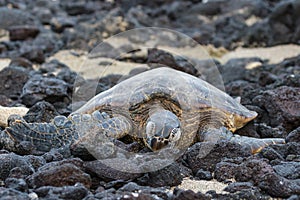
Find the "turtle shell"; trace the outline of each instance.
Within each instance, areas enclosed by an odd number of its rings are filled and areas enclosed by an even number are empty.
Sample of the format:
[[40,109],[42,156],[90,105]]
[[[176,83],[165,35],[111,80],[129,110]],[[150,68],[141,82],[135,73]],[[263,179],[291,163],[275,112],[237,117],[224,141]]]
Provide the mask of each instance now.
[[121,82],[110,89],[95,96],[76,112],[81,113],[91,113],[96,110],[104,111],[113,114],[121,114],[131,119],[136,127],[143,127],[147,119],[152,108],[161,107],[171,111],[178,116],[185,131],[191,134],[196,134],[202,127],[209,127],[224,126],[233,131],[241,127],[246,123],[256,117],[256,113],[249,110],[224,92],[204,81],[191,75],[169,68],[163,67],[144,72]]
[[235,114],[246,117],[253,117],[254,112],[250,111],[234,99],[224,92],[204,81],[198,78],[186,73],[169,68],[162,67],[156,69],[150,70],[137,75],[121,82],[110,89],[101,93],[94,97],[82,107],[75,112],[80,113],[91,113],[96,110],[108,109],[119,110],[130,110],[132,111],[146,104],[152,103],[157,100],[164,101],[168,101],[187,111],[200,112],[205,108],[209,108],[227,113]]

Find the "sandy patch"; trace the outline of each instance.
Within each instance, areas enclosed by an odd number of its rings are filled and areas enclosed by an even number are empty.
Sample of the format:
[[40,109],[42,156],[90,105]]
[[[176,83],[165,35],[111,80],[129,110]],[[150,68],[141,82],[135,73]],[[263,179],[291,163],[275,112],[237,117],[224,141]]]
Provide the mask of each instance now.
[[[251,49],[239,48],[231,52],[227,52],[224,48],[215,48],[211,46],[202,46],[181,48],[167,47],[157,47],[170,52],[176,55],[187,56],[185,57],[200,59],[215,59],[219,61],[223,64],[227,62],[229,59],[236,58],[258,57],[262,59],[268,59],[270,64],[278,63],[282,61],[286,58],[294,57],[300,54],[300,45],[281,45],[273,47],[261,48],[253,48]],[[68,66],[73,70],[77,72],[86,78],[97,78],[105,76],[105,75],[114,73],[126,75],[133,69],[137,67],[146,66],[143,64],[117,61],[113,59],[100,57],[94,58],[88,58],[88,52],[84,52],[79,50],[61,50],[47,60],[58,59],[59,61],[64,63]],[[255,63],[255,65],[247,66],[247,68],[252,68],[259,67],[261,63]],[[9,60],[3,61],[0,60],[0,66],[7,65],[8,61]]]
[[23,116],[27,113],[29,109],[24,107],[6,107],[0,106],[0,114],[1,112],[0,119],[0,126],[2,127],[6,127],[7,125],[7,120],[10,115],[15,114],[22,116]]
[[6,67],[8,66],[11,61],[10,59],[6,58],[1,58],[0,61],[0,70],[1,70]]
[[260,48],[247,48],[249,49],[243,48],[238,48],[235,50],[226,54],[218,60],[222,62],[220,63],[224,63],[226,62],[230,59],[235,58],[258,57],[262,59],[268,59],[270,64],[274,64],[278,63],[282,61],[286,58],[294,57],[300,54],[300,45],[288,44],[290,45],[281,45],[272,47]]
[[200,180],[192,180],[186,177],[178,187],[179,188],[186,190],[191,190],[195,192],[198,192],[205,193],[210,190],[214,190],[218,193],[226,193],[222,190],[229,185],[222,183],[215,180],[210,181]]

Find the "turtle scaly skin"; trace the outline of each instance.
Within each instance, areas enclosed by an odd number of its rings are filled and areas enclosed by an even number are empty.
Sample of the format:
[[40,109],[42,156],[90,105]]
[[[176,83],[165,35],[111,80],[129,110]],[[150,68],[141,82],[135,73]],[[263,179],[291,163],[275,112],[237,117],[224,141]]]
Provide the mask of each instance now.
[[111,137],[115,137],[120,138],[127,134],[130,130],[130,125],[127,119],[121,116],[117,117],[111,118],[105,113],[100,113],[99,111],[95,111],[91,114],[72,114],[67,118],[64,116],[57,116],[53,119],[51,123],[27,123],[22,117],[15,115],[10,116],[9,122],[9,126],[5,130],[9,137],[16,141],[30,141],[34,147],[40,151],[48,151],[52,148],[59,148],[65,146],[70,145],[83,139],[84,136],[88,136],[87,132],[99,133],[100,134],[106,134],[95,136],[98,138]]
[[[195,142],[225,139],[250,146],[252,153],[256,153],[269,144],[285,143],[283,139],[276,138],[272,139],[260,139],[234,135],[232,133],[256,117],[257,113],[249,110],[227,94],[204,81],[191,75],[168,68],[158,68],[137,75],[118,84],[112,88],[97,95],[78,110],[67,118],[60,116],[56,117],[51,123],[28,123],[21,118],[12,119],[5,131],[14,142],[29,141],[39,150],[48,150],[52,148],[58,148],[70,144],[79,142],[87,138],[97,141],[100,147],[102,138],[106,138],[104,143],[109,143],[109,138],[119,139],[126,135],[130,135],[137,140],[142,140],[145,145],[154,151],[167,147],[185,149]],[[221,130],[224,126],[228,131],[215,131],[213,135],[210,130]]]

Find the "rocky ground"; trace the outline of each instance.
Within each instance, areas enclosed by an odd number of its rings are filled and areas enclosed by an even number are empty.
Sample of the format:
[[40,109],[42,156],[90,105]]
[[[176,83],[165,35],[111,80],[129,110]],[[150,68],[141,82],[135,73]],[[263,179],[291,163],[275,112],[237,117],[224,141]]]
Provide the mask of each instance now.
[[[300,37],[300,2],[296,0],[285,1],[271,0],[240,1],[236,0],[222,1],[177,1],[173,0],[163,1],[118,0],[114,1],[43,1],[0,0],[0,62],[8,64],[0,72],[0,106],[11,107],[23,106],[30,109],[24,117],[27,122],[49,122],[56,115],[68,115],[88,98],[111,87],[123,79],[154,67],[149,63],[160,63],[205,79],[235,97],[241,97],[241,103],[259,114],[257,118],[242,129],[238,130],[237,134],[260,138],[280,137],[286,139],[286,144],[269,146],[256,155],[251,155],[246,147],[224,141],[219,141],[208,155],[198,157],[206,144],[197,143],[188,149],[186,153],[171,165],[155,172],[132,174],[116,171],[90,158],[83,157],[74,153],[70,155],[54,149],[48,152],[32,155],[30,151],[10,152],[0,145],[0,199],[158,199],[268,199],[273,198],[300,199],[300,56],[294,55],[294,49],[283,61],[277,60],[270,62],[258,54],[252,57],[230,56],[225,59],[220,58],[225,54],[239,48],[267,47],[293,43],[297,49]],[[204,58],[197,57],[197,51],[184,50],[192,45],[184,40],[173,40],[167,35],[157,40],[153,47],[163,46],[177,49],[187,56],[191,51],[193,64],[158,48],[131,51],[137,43],[146,44],[155,33],[151,31],[143,34],[127,36],[129,42],[122,46],[114,46],[106,42],[104,50],[95,56],[104,60],[93,60],[93,65],[102,66],[110,65],[114,75],[106,73],[98,80],[87,72],[91,63],[81,58],[89,58],[87,53],[103,40],[123,31],[148,26],[156,26],[178,31],[189,36],[202,45],[208,56]],[[213,63],[224,81],[208,76]],[[85,86],[76,93],[77,99],[74,103],[73,90],[78,82]],[[81,67],[68,66],[72,56],[80,61]],[[119,56],[124,49],[130,54]],[[202,65],[201,70],[192,64]],[[214,58],[213,62],[207,61],[209,57]],[[269,58],[278,56],[270,54]]]

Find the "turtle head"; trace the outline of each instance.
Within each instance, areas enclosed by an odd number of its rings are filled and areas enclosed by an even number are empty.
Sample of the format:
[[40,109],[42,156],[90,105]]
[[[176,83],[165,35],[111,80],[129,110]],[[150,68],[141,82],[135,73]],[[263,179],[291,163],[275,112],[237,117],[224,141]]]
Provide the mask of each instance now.
[[181,133],[180,126],[180,122],[177,116],[171,112],[166,110],[156,110],[155,112],[151,113],[150,114],[149,118],[146,123],[146,133],[145,142],[150,149],[154,151],[156,151],[168,146],[172,147],[180,139]]

